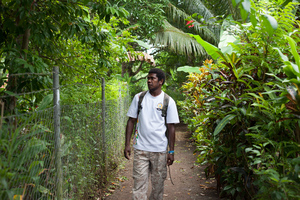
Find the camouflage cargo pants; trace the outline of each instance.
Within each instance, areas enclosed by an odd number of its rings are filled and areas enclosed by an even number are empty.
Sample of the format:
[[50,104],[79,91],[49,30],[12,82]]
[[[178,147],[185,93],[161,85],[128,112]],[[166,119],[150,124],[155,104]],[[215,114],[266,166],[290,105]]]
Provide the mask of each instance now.
[[164,191],[164,182],[167,176],[167,161],[166,152],[150,152],[138,150],[135,149],[134,152],[133,175],[134,182],[133,193],[133,200],[146,200],[147,196],[149,177],[151,174],[152,191],[150,196],[150,200],[162,200]]

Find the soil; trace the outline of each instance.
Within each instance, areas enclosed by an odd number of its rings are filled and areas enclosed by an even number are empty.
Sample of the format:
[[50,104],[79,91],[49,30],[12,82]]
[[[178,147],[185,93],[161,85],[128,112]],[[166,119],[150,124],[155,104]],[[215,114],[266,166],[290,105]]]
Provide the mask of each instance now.
[[[164,196],[164,200],[193,200],[210,199],[214,200],[219,199],[216,187],[216,180],[211,178],[207,179],[204,172],[205,166],[200,166],[195,162],[198,154],[194,152],[195,148],[193,142],[190,138],[191,134],[187,130],[187,126],[181,124],[176,126],[175,160],[176,161],[168,169],[168,176],[165,182]],[[103,199],[108,200],[131,200],[132,196],[133,178],[132,179],[133,158],[128,161],[124,158],[125,161],[124,168],[118,172],[115,182],[112,182]],[[149,183],[148,198],[151,191],[151,183]],[[171,176],[174,186],[172,183],[169,174],[169,170],[170,168]]]

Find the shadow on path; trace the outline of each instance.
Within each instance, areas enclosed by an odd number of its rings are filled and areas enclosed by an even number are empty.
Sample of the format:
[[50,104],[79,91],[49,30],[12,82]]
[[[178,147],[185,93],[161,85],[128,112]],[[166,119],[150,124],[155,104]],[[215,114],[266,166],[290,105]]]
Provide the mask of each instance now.
[[[195,163],[197,156],[194,152],[195,148],[192,143],[189,139],[190,135],[187,130],[187,125],[177,125],[176,130],[175,157],[175,163],[170,167],[171,175],[174,185],[172,185],[168,171],[168,176],[165,182],[164,200],[191,200],[212,199],[214,200],[219,199],[216,189],[216,181],[213,179],[206,179],[204,171],[205,167],[204,166],[200,166]],[[125,161],[125,168],[118,173],[118,177],[115,182],[111,184],[111,189],[106,195],[105,200],[132,200],[132,191],[133,181],[132,176],[133,158],[133,154],[130,161]],[[151,187],[151,183],[149,183],[149,187],[148,196],[149,196]]]

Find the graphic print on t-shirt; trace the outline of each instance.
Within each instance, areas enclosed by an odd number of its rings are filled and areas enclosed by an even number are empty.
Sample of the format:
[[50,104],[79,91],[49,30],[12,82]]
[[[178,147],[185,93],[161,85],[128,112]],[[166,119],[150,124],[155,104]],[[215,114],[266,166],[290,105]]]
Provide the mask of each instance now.
[[162,111],[163,105],[162,103],[158,103],[157,108],[155,108],[159,111]]

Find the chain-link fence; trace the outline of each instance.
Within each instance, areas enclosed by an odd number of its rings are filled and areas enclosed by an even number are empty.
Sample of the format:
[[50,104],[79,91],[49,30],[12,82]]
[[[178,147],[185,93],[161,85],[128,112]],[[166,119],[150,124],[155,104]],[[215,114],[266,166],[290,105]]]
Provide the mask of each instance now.
[[[1,117],[2,121],[0,135],[0,199],[34,199],[92,199],[99,194],[99,188],[103,187],[109,175],[118,165],[122,157],[122,153],[126,122],[126,111],[129,103],[129,97],[121,94],[128,93],[120,90],[120,98],[112,100],[80,105],[60,105],[60,113],[59,136],[60,144],[58,148],[56,145],[57,140],[55,137],[55,118],[53,108],[46,109],[29,113],[6,116]],[[59,157],[61,164],[57,165],[57,147],[60,151]],[[60,167],[62,173],[58,173]]]
[[[63,197],[69,199],[87,199],[92,198],[96,191],[104,185],[108,174],[115,170],[123,155],[122,151],[123,147],[125,128],[125,116],[124,107],[127,107],[128,101],[119,98],[119,101],[107,101],[105,107],[106,111],[105,118],[105,130],[103,129],[102,116],[102,106],[101,102],[97,103],[73,106],[62,106],[61,123],[64,124],[61,128],[61,139],[62,161],[64,182],[63,183]],[[102,136],[103,132],[105,132],[105,137]]]

